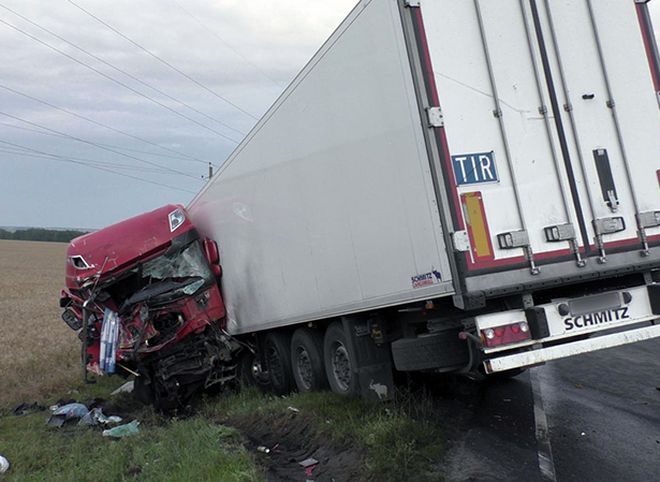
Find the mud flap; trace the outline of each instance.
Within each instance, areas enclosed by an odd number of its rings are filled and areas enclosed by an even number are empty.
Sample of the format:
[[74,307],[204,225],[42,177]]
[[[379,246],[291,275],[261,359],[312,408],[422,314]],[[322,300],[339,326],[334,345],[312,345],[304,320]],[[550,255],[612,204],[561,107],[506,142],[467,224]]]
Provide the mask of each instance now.
[[367,318],[352,318],[344,317],[342,323],[349,347],[351,359],[355,361],[353,365],[353,370],[358,376],[360,394],[363,399],[377,401],[385,401],[394,399],[394,384],[391,355],[388,343],[376,344],[371,336],[371,320]]

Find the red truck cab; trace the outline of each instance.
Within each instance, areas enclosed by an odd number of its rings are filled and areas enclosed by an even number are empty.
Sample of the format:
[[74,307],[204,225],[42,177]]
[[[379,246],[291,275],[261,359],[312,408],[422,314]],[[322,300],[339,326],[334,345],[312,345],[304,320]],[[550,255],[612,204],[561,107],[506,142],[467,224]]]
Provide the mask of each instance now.
[[201,239],[182,205],[168,205],[72,240],[68,248],[66,266],[66,289],[61,292],[60,306],[65,309],[63,319],[73,329],[80,332],[79,336],[83,344],[85,375],[90,372],[100,375],[116,373],[137,375],[137,385],[163,407],[175,406],[201,384],[208,386],[216,380],[232,379],[231,369],[219,362],[229,360],[236,347],[224,331],[225,309],[218,283],[221,271],[217,246],[213,240]]

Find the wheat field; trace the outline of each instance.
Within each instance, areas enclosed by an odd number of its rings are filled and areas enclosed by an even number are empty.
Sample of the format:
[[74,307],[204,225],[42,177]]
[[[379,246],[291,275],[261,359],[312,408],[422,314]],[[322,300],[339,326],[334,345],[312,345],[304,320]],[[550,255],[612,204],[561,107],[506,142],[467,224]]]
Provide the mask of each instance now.
[[30,402],[43,399],[60,392],[65,387],[76,382],[79,375],[80,344],[74,332],[67,327],[60,317],[59,294],[64,284],[64,275],[66,244],[38,242],[0,240],[0,409],[23,401]]

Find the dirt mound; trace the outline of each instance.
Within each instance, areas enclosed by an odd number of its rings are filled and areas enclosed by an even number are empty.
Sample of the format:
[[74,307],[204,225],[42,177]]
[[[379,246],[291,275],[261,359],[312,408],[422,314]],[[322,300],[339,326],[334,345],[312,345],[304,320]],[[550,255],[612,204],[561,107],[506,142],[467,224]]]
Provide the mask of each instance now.
[[[292,411],[281,414],[254,414],[228,420],[226,424],[240,430],[246,439],[246,446],[249,450],[258,454],[257,460],[265,467],[267,480],[272,481],[290,480],[295,481],[315,480],[320,481],[340,481],[359,480],[363,467],[363,453],[349,445],[341,446],[324,439],[315,427],[312,418]],[[300,463],[311,458],[319,462],[305,469]],[[267,448],[267,454],[262,448]]]

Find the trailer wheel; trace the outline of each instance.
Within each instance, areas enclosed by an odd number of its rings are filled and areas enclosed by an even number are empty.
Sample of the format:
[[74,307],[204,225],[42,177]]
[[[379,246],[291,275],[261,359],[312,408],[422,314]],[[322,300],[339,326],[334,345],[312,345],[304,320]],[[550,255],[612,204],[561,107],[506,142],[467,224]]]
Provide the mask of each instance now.
[[332,391],[338,394],[346,396],[359,396],[359,383],[357,374],[354,370],[355,366],[355,362],[352,358],[347,341],[346,335],[341,324],[336,322],[329,326],[324,337],[324,357],[326,376]]
[[326,376],[324,367],[323,356],[323,335],[320,331],[306,328],[301,328],[294,332],[291,342],[291,354],[293,377],[299,392],[309,392],[319,390],[327,386]]
[[271,390],[278,395],[285,395],[291,392],[293,385],[290,352],[290,342],[291,338],[289,334],[280,332],[271,332],[266,335],[264,342],[264,356],[271,386]]

